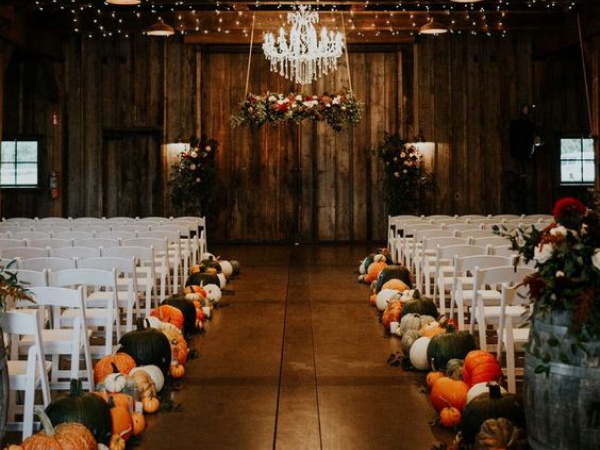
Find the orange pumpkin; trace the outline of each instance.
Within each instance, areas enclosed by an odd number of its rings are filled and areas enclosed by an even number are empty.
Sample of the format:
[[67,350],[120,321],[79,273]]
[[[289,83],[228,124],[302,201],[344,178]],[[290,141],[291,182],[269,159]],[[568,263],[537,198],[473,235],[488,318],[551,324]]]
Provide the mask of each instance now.
[[149,413],[154,413],[158,411],[160,407],[160,402],[158,398],[154,397],[145,397],[147,398],[142,399],[142,404],[144,412]]
[[502,370],[495,356],[488,352],[480,350],[475,350],[468,353],[464,360],[463,375],[463,380],[471,387],[475,384],[492,381],[498,381],[502,375]]
[[42,424],[43,430],[40,432],[27,438],[20,446],[24,450],[55,450],[66,449],[89,450],[97,450],[97,445],[96,440],[90,430],[82,424],[73,422],[67,422],[53,427],[47,415],[41,409],[36,412],[40,418]]
[[126,446],[126,441],[121,437],[117,435],[113,435],[111,438],[109,446],[110,450],[125,450]]
[[382,289],[389,289],[396,290],[402,292],[403,292],[410,289],[405,283],[400,280],[396,278],[394,278],[387,281],[387,282],[383,284]]
[[151,316],[156,317],[162,322],[169,323],[175,325],[178,329],[183,329],[184,317],[182,312],[178,308],[168,305],[162,305],[152,310]]
[[114,404],[119,407],[122,407],[130,411],[134,410],[135,400],[131,395],[123,393],[111,393],[104,391],[100,392],[94,392],[94,394],[105,400],[108,404],[110,396]]
[[369,284],[376,280],[383,269],[387,267],[386,261],[377,261],[379,262],[374,262],[369,265],[367,272],[365,276],[365,283]]
[[461,421],[461,412],[457,408],[451,407],[444,407],[440,413],[440,421],[441,425],[448,428],[452,428],[458,426]]
[[444,372],[429,372],[426,377],[426,383],[429,389],[431,389],[436,382],[441,378],[445,376]]
[[176,379],[181,378],[185,375],[185,368],[183,365],[179,364],[171,364],[169,372],[172,378]]
[[146,426],[146,422],[143,413],[139,412],[134,412],[131,417],[132,417],[132,425],[133,427],[132,432],[133,436],[135,436],[139,435],[145,430]]
[[432,337],[436,335],[446,333],[446,329],[442,328],[439,323],[435,322],[431,322],[431,323],[425,325],[421,328],[419,332],[421,336],[426,337]]
[[402,310],[402,304],[399,302],[391,302],[384,312],[382,316],[382,325],[389,331],[391,322],[399,322]]
[[372,294],[369,298],[369,305],[375,307],[376,305],[377,296],[376,294]]
[[99,360],[94,367],[94,380],[96,384],[102,382],[107,375],[117,372],[126,375],[136,366],[135,360],[129,355],[125,353],[119,352],[114,354],[108,355]]
[[112,420],[112,429],[113,435],[117,435],[126,440],[130,438],[132,434],[133,426],[132,418],[129,410],[120,406],[118,406],[114,403],[113,399],[109,397],[108,404],[110,407],[111,416]]
[[170,346],[171,344],[172,359],[178,361],[179,364],[185,364],[187,360],[188,348],[187,342],[185,340],[182,333],[176,330],[162,330],[169,340]]
[[444,407],[451,406],[461,411],[463,410],[466,403],[466,400],[469,387],[463,380],[457,380],[447,377],[442,377],[437,380],[433,386],[431,391],[430,398],[435,411],[440,412]]

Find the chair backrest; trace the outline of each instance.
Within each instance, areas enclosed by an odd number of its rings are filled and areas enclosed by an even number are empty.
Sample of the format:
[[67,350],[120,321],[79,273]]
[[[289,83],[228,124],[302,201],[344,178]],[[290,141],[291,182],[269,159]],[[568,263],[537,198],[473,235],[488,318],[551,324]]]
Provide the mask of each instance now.
[[46,217],[42,218],[39,218],[38,221],[40,223],[58,225],[68,226],[70,222],[71,221],[67,218],[59,217]]
[[71,258],[82,258],[97,257],[101,256],[101,252],[100,247],[93,247],[76,246],[72,247],[66,247],[54,249],[50,249],[50,257]]
[[500,236],[486,236],[484,237],[473,237],[471,240],[472,244],[477,245],[489,245],[493,246],[502,245],[509,243],[508,238]]
[[440,218],[438,219],[433,219],[432,222],[434,224],[438,224],[443,226],[444,228],[449,225],[464,224],[466,223],[466,221],[462,219],[454,218]]
[[26,239],[27,245],[28,247],[43,248],[57,248],[68,247],[72,246],[72,241],[67,239],[51,238],[49,239],[46,238],[42,239]]
[[69,227],[44,223],[40,223],[32,226],[33,230],[33,231],[38,232],[50,233],[53,237],[55,232],[68,231]]
[[117,216],[113,217],[107,218],[104,220],[107,222],[123,224],[124,223],[135,223],[136,219],[131,217]]
[[101,257],[94,257],[84,258],[79,261],[78,268],[84,268],[102,270],[110,270],[115,269],[118,274],[122,273],[130,275],[135,275],[136,271],[136,262],[134,257],[115,257],[103,256]]
[[449,230],[461,231],[462,232],[481,230],[481,225],[469,223],[461,222],[463,223],[459,223],[445,224],[445,228]]
[[155,252],[163,252],[168,250],[168,241],[164,238],[157,238],[146,237],[142,238],[127,239],[122,241],[122,246],[129,246],[144,247],[148,248],[153,247]]
[[157,231],[151,231],[143,232],[138,234],[138,238],[153,238],[162,240],[167,239],[169,244],[180,244],[181,238],[179,231],[173,230],[159,230]]
[[438,246],[436,254],[439,259],[452,259],[452,260],[456,257],[476,256],[481,255],[487,255],[487,247],[483,246],[479,246],[467,244],[460,244],[461,245]]
[[74,240],[74,246],[77,247],[104,248],[104,249],[112,247],[117,247],[121,245],[119,239],[103,238],[95,237],[97,238],[85,239],[78,239]]
[[[91,236],[85,236],[81,238],[90,238],[94,237],[97,233],[105,231],[110,231],[113,229],[108,225],[104,225],[99,223],[97,224],[88,225],[86,224],[73,224],[71,228],[73,232],[84,233],[91,234]],[[74,239],[78,239],[80,237],[74,237]]]
[[0,250],[8,248],[12,248],[25,247],[26,245],[26,240],[24,239],[0,239]]
[[453,219],[454,217],[454,216],[442,214],[438,214],[436,215],[432,215],[424,216],[425,219],[430,220],[437,220],[442,219],[440,220],[449,219]]
[[136,237],[136,233],[131,231],[123,230],[113,230],[111,231],[102,231],[96,233],[96,238],[100,238],[115,239],[117,240],[122,239],[131,239]]
[[[501,308],[512,306],[525,306],[531,304],[531,298],[529,294],[529,290],[528,286],[518,283],[506,282],[502,284],[502,293]],[[501,314],[503,314],[505,310],[501,309]]]
[[486,229],[473,229],[473,227],[470,228],[472,229],[461,230],[457,230],[457,235],[460,237],[468,237],[472,238],[489,237],[493,237],[495,236],[492,230]]
[[511,264],[505,266],[489,267],[482,269],[478,267],[474,272],[474,289],[478,289],[484,285],[500,285],[503,283],[520,283],[527,276],[535,273],[535,270],[527,267],[515,267]]
[[[152,232],[163,231],[172,232],[170,233],[176,232],[182,237],[190,237],[193,230],[194,232],[194,228],[188,224],[180,222],[181,223],[170,222],[170,223],[161,225],[157,227],[153,226],[152,228]],[[139,236],[142,237],[142,235],[140,232]]]
[[440,225],[436,225],[429,223],[425,223],[422,221],[416,222],[405,223],[402,229],[404,236],[414,236],[416,232],[423,232],[429,230],[442,230],[442,227]]
[[450,230],[436,229],[426,229],[424,230],[416,229],[414,233],[414,238],[416,242],[421,242],[426,239],[442,237],[454,237],[454,231]]
[[17,217],[13,217],[11,218],[3,218],[2,221],[8,223],[27,224],[34,223],[37,221],[33,218]]
[[84,286],[93,288],[102,287],[108,288],[112,293],[117,291],[116,272],[114,269],[110,270],[103,270],[87,268],[76,268],[57,271],[49,271],[48,284],[54,287],[63,287]]
[[[51,286],[49,287],[33,287],[29,290],[34,300],[38,306],[45,306],[52,307],[53,311],[52,318],[52,324],[53,328],[61,328],[60,313],[62,308],[76,309],[79,313],[77,320],[86,330],[85,310],[84,303],[84,292],[82,287],[74,289],[63,287],[57,287]],[[80,327],[73,327],[75,331]]]
[[61,270],[71,269],[76,267],[76,263],[73,259],[56,257],[42,257],[38,258],[34,258],[24,259],[20,260],[20,268],[29,270],[42,271],[45,269],[50,270],[56,271]]
[[503,244],[505,245],[501,245],[491,246],[491,253],[489,254],[500,256],[510,257],[514,256],[517,252],[517,251],[513,249],[511,244]]
[[20,261],[19,258],[0,258],[0,266],[6,270],[6,269],[11,270],[17,270]]
[[[14,309],[0,313],[0,320],[2,331],[8,335],[9,340],[6,344],[10,345],[10,359],[15,360],[19,359],[18,345],[21,336],[31,336],[33,340],[33,352],[35,352],[35,359],[28,358],[28,364],[27,373],[31,376],[35,374],[40,377],[45,397],[49,388],[49,383],[46,372],[43,368],[44,354],[44,346],[42,338],[42,330],[41,325],[43,322],[41,309],[36,308],[23,310]],[[38,363],[39,370],[35,370]]]
[[71,219],[71,223],[74,225],[83,225],[100,224],[104,222],[104,220],[100,218],[94,217],[78,217],[80,218],[75,218]]
[[68,231],[62,231],[57,233],[53,233],[53,236],[56,238],[72,240],[77,239],[82,239],[93,238],[94,234],[93,232],[77,230],[75,231],[66,230]]
[[150,216],[148,217],[138,218],[137,220],[140,222],[148,222],[161,223],[168,222],[171,220],[165,217],[155,216]]
[[423,238],[423,250],[437,249],[437,247],[442,247],[458,245],[468,245],[469,241],[467,238],[459,238],[448,236],[443,237],[439,237]]
[[524,217],[523,215],[509,214],[499,214],[497,215],[492,215],[492,217],[490,218],[497,220],[516,220]]
[[136,259],[136,263],[140,261],[147,262],[154,262],[154,251],[152,247],[128,246],[121,246],[117,247],[104,248],[103,252],[103,256],[110,257],[115,257],[132,258],[132,257]]
[[19,247],[17,248],[9,248],[0,250],[0,255],[4,258],[11,258],[9,259],[17,258],[26,259],[33,258],[46,257],[49,255],[49,251],[47,248],[25,247]]
[[18,282],[26,287],[42,287],[48,285],[48,270],[37,271],[24,269],[19,269],[14,271],[16,278]]
[[52,237],[50,232],[34,231],[21,231],[17,232],[11,233],[12,239],[39,239],[50,238]]
[[454,263],[455,271],[462,272],[468,271],[473,272],[477,269],[481,270],[493,267],[512,266],[513,258],[508,257],[489,255],[471,255],[473,256],[455,257]]
[[486,219],[490,217],[484,215],[478,214],[469,214],[465,215],[461,215],[457,217],[464,220],[473,220]]
[[146,231],[150,231],[151,227],[149,223],[140,222],[136,222],[136,223],[120,225],[115,225],[111,228],[115,231],[125,231],[134,233],[137,236],[138,233]]

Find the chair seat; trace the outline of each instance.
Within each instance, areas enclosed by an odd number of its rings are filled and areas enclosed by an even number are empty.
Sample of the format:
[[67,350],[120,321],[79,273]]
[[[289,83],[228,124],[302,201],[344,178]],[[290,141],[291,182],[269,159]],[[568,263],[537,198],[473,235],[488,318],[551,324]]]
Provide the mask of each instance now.
[[[73,332],[71,329],[45,329],[41,331],[41,336],[44,343],[44,350],[46,354],[64,352],[66,353],[71,353]],[[33,344],[33,337],[29,336],[24,336],[19,342],[19,348],[26,348]],[[88,340],[92,334],[92,330],[87,330]],[[80,347],[83,348],[83,341],[80,342]]]
[[[523,344],[527,343],[529,339],[530,330],[529,326],[525,328],[515,328],[512,330],[513,334],[513,340],[515,344]],[[506,329],[503,335],[503,339],[505,343],[507,339]]]
[[[505,315],[509,316],[512,318],[519,318],[524,315],[528,313],[529,309],[518,305],[513,306],[507,306],[505,310]],[[496,322],[499,321],[501,310],[501,306],[485,306],[484,309],[484,316],[486,321],[496,319]]]
[[[501,293],[496,290],[479,290],[478,293],[483,300],[486,304],[486,305],[492,302],[495,304],[499,304],[501,300]],[[463,291],[462,296],[464,304],[470,304],[473,299],[473,290],[466,290],[468,291]]]
[[[106,314],[108,309],[104,308],[86,308],[85,313],[86,322],[89,324],[104,325],[107,323],[108,319]],[[67,310],[62,313],[61,317],[61,321],[68,323],[72,320],[79,316],[77,310]]]

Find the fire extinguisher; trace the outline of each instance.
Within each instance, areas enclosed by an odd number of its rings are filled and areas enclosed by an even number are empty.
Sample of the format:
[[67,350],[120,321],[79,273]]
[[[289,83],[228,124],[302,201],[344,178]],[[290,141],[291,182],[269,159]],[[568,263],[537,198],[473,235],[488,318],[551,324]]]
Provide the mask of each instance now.
[[58,174],[55,170],[50,173],[50,184],[49,182],[50,190],[50,194],[52,199],[56,199],[59,198],[60,194],[60,190],[58,182]]

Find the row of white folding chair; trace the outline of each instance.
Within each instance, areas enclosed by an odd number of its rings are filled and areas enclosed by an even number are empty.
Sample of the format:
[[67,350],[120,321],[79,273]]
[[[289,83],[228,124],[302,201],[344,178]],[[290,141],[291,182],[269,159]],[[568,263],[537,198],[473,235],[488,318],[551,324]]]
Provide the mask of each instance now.
[[[6,430],[22,430],[22,439],[25,439],[33,434],[36,391],[40,390],[42,394],[42,402],[41,406],[45,407],[50,403],[51,397],[49,380],[48,375],[51,369],[51,363],[45,361],[44,354],[44,343],[42,339],[41,314],[39,310],[34,309],[25,311],[11,310],[0,312],[0,321],[7,340],[6,344],[9,351],[6,363],[9,391],[3,394],[9,396]],[[27,360],[19,359],[18,343],[23,338],[30,338],[31,344],[27,352]],[[23,405],[17,405],[17,397],[16,392],[24,391]],[[17,422],[17,415],[22,415],[22,420]]]

